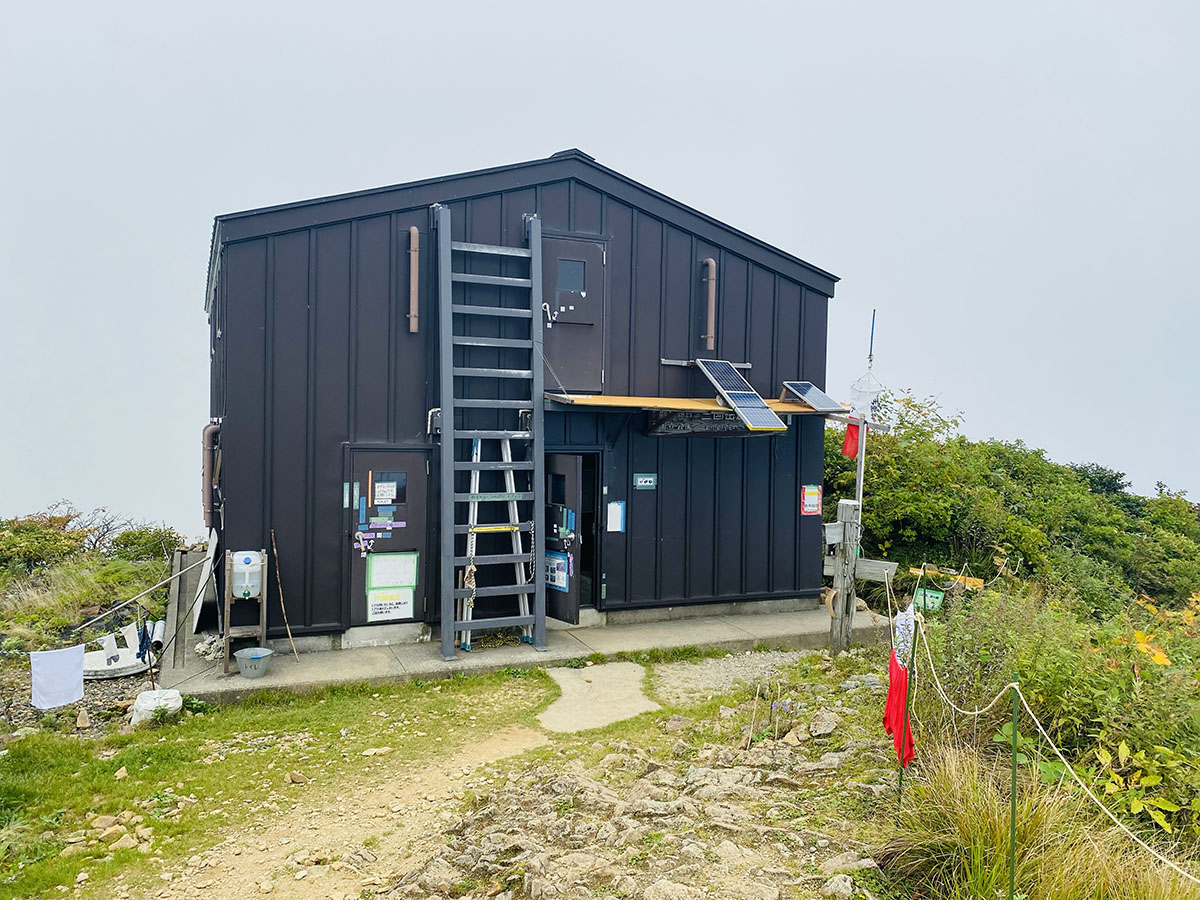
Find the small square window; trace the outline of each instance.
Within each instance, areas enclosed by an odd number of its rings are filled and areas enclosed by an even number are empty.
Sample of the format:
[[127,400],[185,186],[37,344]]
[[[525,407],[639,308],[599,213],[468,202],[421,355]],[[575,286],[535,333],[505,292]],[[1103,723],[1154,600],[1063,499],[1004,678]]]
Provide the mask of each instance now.
[[585,262],[580,260],[566,259],[558,259],[557,291],[580,293],[585,290]]
[[548,496],[550,504],[566,505],[566,479],[565,475],[554,473],[548,473]]
[[376,472],[373,477],[372,492],[373,505],[402,505],[407,503],[407,472]]

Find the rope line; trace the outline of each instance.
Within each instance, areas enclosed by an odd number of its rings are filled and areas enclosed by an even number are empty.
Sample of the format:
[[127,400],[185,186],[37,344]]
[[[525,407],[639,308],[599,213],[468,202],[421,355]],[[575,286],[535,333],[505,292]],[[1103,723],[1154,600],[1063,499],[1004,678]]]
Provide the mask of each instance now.
[[956,705],[949,697],[942,684],[934,665],[930,646],[927,639],[923,618],[918,615],[917,619],[920,638],[924,646],[936,692],[941,700],[954,711],[966,716],[980,716],[988,712],[1000,702],[1010,689],[1019,688],[1018,682],[1011,682],[1004,686],[996,696],[985,707],[978,707],[973,710],[966,710]]
[[978,717],[993,708],[1009,690],[1015,691],[1027,713],[1041,736],[1088,798],[1103,812],[1106,817],[1133,841],[1159,861],[1193,883],[1200,885],[1200,878],[1190,873],[1142,839],[1120,820],[1095,794],[1075,770],[1062,752],[1054,742],[1034,712],[1017,682],[1010,682],[987,706],[970,711],[962,709],[953,703],[945,693],[935,667],[924,627],[923,618],[918,615],[917,620],[920,637],[925,646],[926,653],[937,694],[944,703],[960,714]]
[[1089,799],[1119,828],[1130,838],[1158,860],[1192,882],[1200,885],[1200,879],[1185,870],[1176,863],[1153,848],[1133,832],[1100,800],[1080,777],[1050,737],[1034,713],[1019,686],[1014,687],[1024,707],[1041,735]]

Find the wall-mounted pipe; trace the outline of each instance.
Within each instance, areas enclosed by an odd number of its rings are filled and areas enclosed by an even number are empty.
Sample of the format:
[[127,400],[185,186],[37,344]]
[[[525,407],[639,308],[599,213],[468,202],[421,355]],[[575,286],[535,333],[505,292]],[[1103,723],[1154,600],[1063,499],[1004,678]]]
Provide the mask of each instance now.
[[411,226],[409,230],[410,239],[409,256],[410,269],[409,290],[409,311],[407,317],[409,321],[409,333],[417,333],[419,329],[419,308],[418,304],[419,288],[419,229],[415,226]]
[[206,529],[211,529],[213,525],[214,475],[214,449],[216,437],[220,430],[220,425],[216,423],[208,423],[202,431],[202,498],[204,522]]
[[703,279],[707,287],[707,306],[706,333],[700,336],[705,340],[705,349],[709,351],[715,350],[716,301],[717,283],[717,263],[713,257],[703,259],[702,264],[706,269],[706,273]]

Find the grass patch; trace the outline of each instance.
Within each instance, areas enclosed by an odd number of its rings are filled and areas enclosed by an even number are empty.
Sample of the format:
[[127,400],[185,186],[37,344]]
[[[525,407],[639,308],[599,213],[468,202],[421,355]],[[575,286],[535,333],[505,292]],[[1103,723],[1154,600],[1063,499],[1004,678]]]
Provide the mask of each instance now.
[[[926,747],[922,753],[922,771],[898,816],[896,835],[874,856],[885,872],[921,882],[930,897],[943,900],[1006,896],[1009,877],[1010,784],[1007,769],[990,767],[977,753],[945,747]],[[1017,811],[1016,890],[1028,900],[1165,900],[1197,895],[1185,882],[1138,850],[1123,833],[1101,820],[1083,797],[1030,779],[1019,782]]]
[[681,647],[629,652],[623,651],[616,654],[613,658],[618,661],[630,661],[646,666],[683,661],[696,661],[704,659],[724,657],[729,654],[729,650],[713,647],[700,648],[695,646],[683,646]]
[[[169,573],[169,563],[160,559],[134,561],[89,554],[73,558],[26,577],[8,578],[0,589],[0,627],[4,633],[3,649],[20,651],[51,646],[71,628],[88,618],[87,612],[127,599],[163,579]],[[167,599],[167,587],[162,587],[141,600],[152,615],[162,616]],[[96,634],[112,629],[112,622],[100,622]]]
[[[89,869],[88,891],[98,892],[109,878],[122,871],[136,880],[149,874],[148,859],[136,850],[120,851],[104,862],[107,848],[98,844],[77,855],[60,857],[67,835],[86,828],[91,816],[132,810],[154,829],[153,843],[167,861],[201,852],[218,841],[226,827],[243,828],[347,777],[403,765],[419,765],[450,753],[455,746],[514,723],[535,724],[533,716],[554,692],[552,683],[543,670],[520,670],[520,676],[499,673],[450,679],[424,685],[346,686],[304,694],[263,690],[238,703],[156,727],[90,741],[43,732],[12,743],[0,763],[0,880],[14,896],[36,896],[73,881],[78,870]],[[363,758],[364,748],[392,746],[388,756]],[[292,785],[286,775],[296,769],[313,781]],[[113,775],[124,766],[129,776],[117,782]]]

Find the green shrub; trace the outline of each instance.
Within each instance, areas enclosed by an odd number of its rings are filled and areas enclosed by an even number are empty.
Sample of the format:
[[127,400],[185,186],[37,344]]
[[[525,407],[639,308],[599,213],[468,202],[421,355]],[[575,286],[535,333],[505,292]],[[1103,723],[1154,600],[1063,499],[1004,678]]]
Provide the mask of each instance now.
[[[984,706],[1016,675],[1032,708],[1058,746],[1107,799],[1111,807],[1148,832],[1163,831],[1200,844],[1200,688],[1195,677],[1200,660],[1200,638],[1194,625],[1200,617],[1200,598],[1193,598],[1183,611],[1160,610],[1152,604],[1136,605],[1104,623],[1097,622],[1076,600],[1062,601],[1031,591],[988,591],[977,597],[970,594],[952,600],[938,622],[926,625],[935,665],[948,694],[958,706],[969,709]],[[926,739],[951,739],[984,749],[1009,719],[1012,707],[1003,701],[978,721],[968,721],[944,707],[932,690],[916,691],[916,711]],[[1052,760],[1049,748],[1034,743],[1031,770],[1039,761]],[[1021,731],[1032,735],[1035,729],[1022,713]],[[918,685],[927,667],[918,662]]]
[[112,537],[107,548],[111,555],[118,558],[132,561],[151,560],[170,560],[174,551],[185,544],[186,540],[179,532],[165,525],[154,525],[146,524],[128,528]]
[[78,516],[73,513],[59,514],[45,512],[14,519],[0,520],[0,571],[22,574],[28,574],[38,569],[67,558],[79,552],[87,538],[87,532],[72,527]]
[[[1095,464],[1060,465],[1020,442],[970,441],[957,433],[959,418],[943,414],[935,402],[902,395],[886,398],[880,416],[894,425],[892,434],[871,433],[867,444],[863,522],[863,552],[915,567],[924,562],[958,569],[965,565],[976,575],[991,578],[1002,560],[1051,585],[1057,594],[1074,593],[1100,618],[1113,613],[1128,597],[1130,590],[1144,592],[1161,602],[1179,605],[1200,588],[1200,514],[1182,492],[1170,492],[1161,484],[1157,498],[1145,499],[1128,494],[1124,475]],[[834,516],[838,499],[854,497],[856,461],[840,454],[844,430],[830,426],[825,433],[825,505],[827,518]]]

